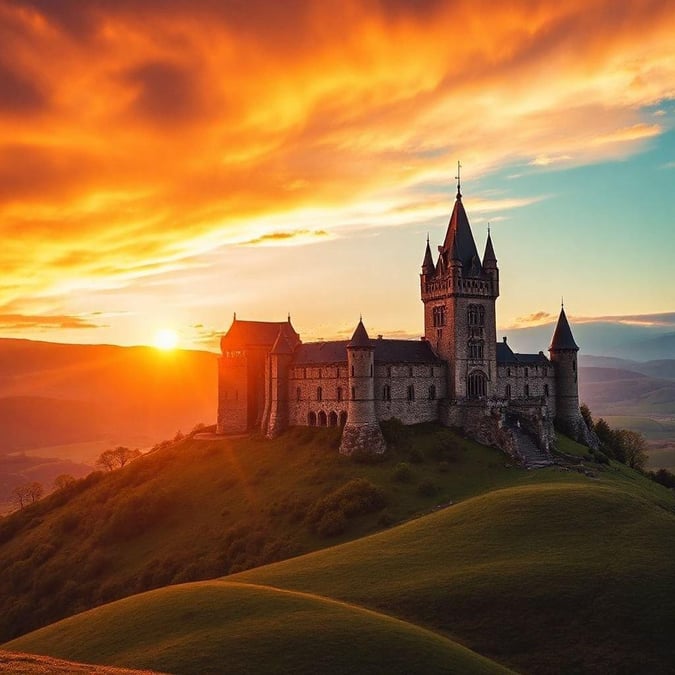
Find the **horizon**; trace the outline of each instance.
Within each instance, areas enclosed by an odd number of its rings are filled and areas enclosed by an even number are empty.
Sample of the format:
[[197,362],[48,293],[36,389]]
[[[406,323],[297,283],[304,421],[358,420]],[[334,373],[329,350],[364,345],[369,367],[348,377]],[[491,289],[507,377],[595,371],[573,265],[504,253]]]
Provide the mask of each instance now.
[[556,322],[562,295],[572,327],[593,322],[646,327],[656,335],[675,331],[675,286],[672,282],[675,212],[675,6],[665,2],[647,9],[609,2],[525,3],[481,13],[473,3],[330,3],[280,8],[269,2],[252,2],[245,14],[204,1],[138,8],[99,0],[83,7],[37,1],[0,7],[0,27],[6,36],[0,70],[1,219],[6,244],[0,256],[5,275],[0,285],[0,336],[62,343],[152,346],[162,330],[167,348],[215,350],[234,313],[251,320],[283,321],[288,312],[305,342],[349,337],[361,313],[370,335],[416,338],[423,331],[418,279],[428,232],[433,250],[442,241],[454,200],[458,159],[462,162],[462,195],[478,250],[482,254],[489,222],[503,289],[496,308],[499,335]]

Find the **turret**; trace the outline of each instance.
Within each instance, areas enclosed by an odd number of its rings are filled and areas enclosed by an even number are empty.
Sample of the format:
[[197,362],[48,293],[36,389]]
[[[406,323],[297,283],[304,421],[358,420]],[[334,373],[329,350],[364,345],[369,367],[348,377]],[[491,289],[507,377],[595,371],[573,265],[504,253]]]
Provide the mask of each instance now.
[[488,225],[488,233],[482,265],[484,272],[491,277],[493,284],[493,292],[495,296],[499,296],[499,271],[497,266],[497,262],[491,238],[490,230]]
[[427,237],[426,248],[423,262],[422,267],[422,275],[426,276],[430,276],[434,274],[435,270],[428,235]]
[[579,349],[573,337],[564,309],[562,307],[549,349],[551,361],[554,367],[556,378],[556,422],[563,431],[574,432],[578,426],[581,416],[579,408],[578,385],[577,356]]
[[347,422],[343,430],[340,453],[350,455],[354,452],[368,454],[381,454],[387,449],[376,417],[374,391],[374,354],[375,348],[369,337],[361,318],[347,347],[349,394]]
[[266,370],[266,380],[269,384],[269,390],[266,396],[266,411],[263,429],[268,438],[274,438],[287,428],[288,424],[288,376],[290,363],[292,359],[293,350],[284,331],[281,329],[267,359]]

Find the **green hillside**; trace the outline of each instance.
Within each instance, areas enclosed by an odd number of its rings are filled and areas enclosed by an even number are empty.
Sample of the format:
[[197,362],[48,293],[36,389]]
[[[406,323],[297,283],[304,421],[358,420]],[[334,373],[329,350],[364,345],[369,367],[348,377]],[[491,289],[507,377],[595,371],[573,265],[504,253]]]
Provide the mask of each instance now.
[[[229,580],[268,588],[255,590],[226,583],[180,586],[191,609],[185,613],[170,589],[112,604],[23,638],[9,646],[82,661],[103,653],[98,632],[83,633],[75,640],[61,636],[62,627],[95,625],[100,612],[117,612],[114,623],[139,627],[121,632],[103,663],[189,672],[191,659],[205,664],[215,652],[189,652],[184,671],[165,666],[162,653],[182,664],[184,644],[214,643],[215,627],[199,628],[203,594],[227,586],[217,601],[227,608],[218,616],[240,640],[260,640],[262,607],[291,599],[269,589],[282,589],[351,605],[307,608],[308,622],[298,621],[306,610],[279,607],[274,630],[288,625],[288,644],[325,624],[313,612],[342,612],[339,635],[328,632],[323,638],[342,654],[352,641],[346,625],[375,618],[359,613],[358,606],[429,630],[521,672],[576,672],[639,671],[643,664],[656,674],[675,657],[664,627],[675,623],[675,495],[621,464],[591,464],[587,448],[561,437],[560,449],[573,459],[571,465],[528,472],[513,466],[502,453],[464,440],[449,430],[428,424],[410,430],[393,425],[385,429],[394,446],[384,462],[368,465],[339,456],[337,430],[297,429],[272,442],[254,438],[206,441],[189,439],[169,445],[112,474],[96,475],[0,523],[0,628],[7,639],[90,607],[153,588],[230,574]],[[176,623],[169,644],[157,647],[155,617]],[[334,506],[340,502],[339,534],[321,533],[322,513],[335,525]],[[77,643],[82,653],[56,651],[41,641],[46,634],[63,645]],[[236,594],[260,595],[260,602],[232,600]],[[368,487],[366,496],[352,490],[356,478]],[[243,570],[311,551],[316,552],[255,569]],[[155,603],[158,611],[151,616],[143,613]],[[293,595],[293,603],[310,599]]]
[[66,658],[118,665],[158,669],[174,673],[202,675],[221,672],[244,673],[395,673],[506,673],[505,669],[435,633],[394,618],[331,599],[259,586],[211,581],[170,587],[119,601],[60,622],[12,642],[6,648],[30,652],[46,653]]

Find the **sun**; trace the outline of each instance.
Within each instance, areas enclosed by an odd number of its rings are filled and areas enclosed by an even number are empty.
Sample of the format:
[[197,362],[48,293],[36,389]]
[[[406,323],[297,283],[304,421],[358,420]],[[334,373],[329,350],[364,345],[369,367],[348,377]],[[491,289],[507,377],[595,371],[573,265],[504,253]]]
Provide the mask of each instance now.
[[156,348],[163,350],[170,350],[175,349],[178,343],[178,335],[175,330],[163,328],[157,331],[155,335],[153,343]]

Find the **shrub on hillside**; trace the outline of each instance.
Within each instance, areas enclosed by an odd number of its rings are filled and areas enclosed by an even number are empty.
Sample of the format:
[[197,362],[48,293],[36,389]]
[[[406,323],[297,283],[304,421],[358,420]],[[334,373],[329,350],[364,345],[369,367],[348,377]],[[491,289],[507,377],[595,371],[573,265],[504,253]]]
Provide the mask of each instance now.
[[412,482],[413,477],[413,473],[410,465],[404,462],[401,462],[395,466],[392,475],[392,479],[398,482],[404,483],[408,483]]
[[336,536],[343,533],[346,529],[347,525],[347,519],[344,513],[340,511],[330,511],[325,513],[316,525],[315,530],[318,536],[323,537],[327,537]]
[[[311,529],[321,536],[332,536],[328,534],[320,534],[332,531],[336,535],[339,524],[344,520],[343,532],[347,519],[377,511],[385,506],[385,499],[383,491],[366,479],[358,478],[350,481],[314,503],[307,515],[307,521]],[[331,517],[327,514],[336,514]]]
[[391,447],[400,450],[407,450],[410,446],[412,429],[404,424],[399,418],[392,418],[380,423],[382,432],[388,447]]
[[650,472],[647,474],[650,479],[666,487],[671,489],[675,489],[675,474],[666,469],[662,468],[654,472]]

